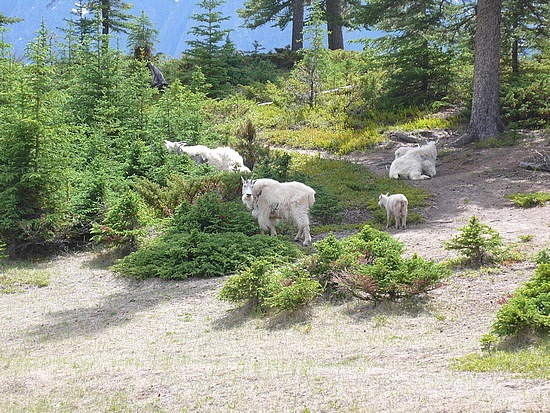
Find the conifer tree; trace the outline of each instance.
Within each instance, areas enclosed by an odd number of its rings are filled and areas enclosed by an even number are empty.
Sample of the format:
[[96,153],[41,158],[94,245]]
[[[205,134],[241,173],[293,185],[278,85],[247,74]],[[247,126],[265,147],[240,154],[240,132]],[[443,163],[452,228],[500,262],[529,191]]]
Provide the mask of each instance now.
[[10,88],[7,99],[0,104],[3,134],[0,143],[0,187],[0,237],[8,246],[8,253],[12,256],[55,241],[65,210],[67,179],[66,175],[68,134],[60,112],[59,102],[62,98],[61,92],[55,90],[53,80],[56,71],[52,65],[48,31],[43,21],[36,38],[28,47],[27,54],[29,64],[24,67],[13,65],[7,70],[17,70],[18,82]]
[[272,22],[283,31],[292,21],[292,29],[291,50],[294,51],[300,50],[303,46],[303,39],[302,35],[304,24],[305,0],[246,0],[244,4],[244,8],[238,10],[239,16],[245,19],[245,27],[253,29]]
[[137,59],[151,60],[155,42],[158,41],[158,31],[154,27],[148,16],[142,11],[140,16],[133,19],[130,25],[130,31],[128,35],[128,45],[134,53],[134,57]]
[[188,53],[191,57],[191,62],[195,68],[199,68],[211,87],[207,94],[213,97],[219,97],[224,95],[229,81],[228,70],[228,60],[235,51],[234,47],[229,39],[229,34],[232,30],[222,29],[222,23],[230,18],[224,15],[216,9],[226,1],[224,0],[202,0],[197,4],[206,12],[194,14],[190,17],[199,24],[192,27],[189,33],[196,38],[187,42],[191,48]]
[[434,101],[444,96],[451,77],[449,66],[453,50],[452,45],[446,39],[446,26],[448,22],[446,12],[447,3],[436,0],[400,0],[396,1],[380,0],[371,0],[366,5],[356,6],[352,22],[357,25],[370,29],[378,30],[388,33],[373,41],[378,50],[379,58],[382,64],[389,72],[388,91],[387,95],[390,105],[420,105]]
[[316,102],[323,83],[326,72],[326,67],[328,60],[328,52],[325,46],[324,40],[326,33],[322,26],[323,22],[323,11],[319,0],[313,0],[310,12],[311,18],[306,25],[304,31],[304,37],[308,40],[310,44],[308,48],[304,49],[304,57],[297,65],[293,72],[294,78],[305,85],[305,99],[310,107],[313,107]]

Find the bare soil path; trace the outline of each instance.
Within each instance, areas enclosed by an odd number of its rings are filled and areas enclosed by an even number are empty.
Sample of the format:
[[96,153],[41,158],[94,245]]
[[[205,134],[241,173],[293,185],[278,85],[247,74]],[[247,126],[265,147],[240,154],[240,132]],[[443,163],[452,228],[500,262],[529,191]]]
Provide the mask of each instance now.
[[[120,279],[108,271],[109,256],[89,252],[64,256],[38,265],[51,273],[50,286],[0,297],[0,412],[445,412],[550,412],[550,382],[523,378],[506,373],[472,373],[453,370],[453,359],[479,350],[479,337],[489,330],[500,298],[531,277],[534,265],[528,261],[508,266],[496,273],[456,276],[422,302],[376,306],[362,302],[330,303],[321,301],[297,317],[265,320],[220,301],[215,297],[226,278],[177,282],[150,280],[139,282]],[[529,139],[517,147],[493,149],[453,149],[441,147],[436,178],[414,183],[433,193],[433,206],[420,212],[426,221],[394,234],[422,256],[438,260],[453,256],[441,246],[474,214],[501,234],[507,242],[518,242],[521,236],[531,235],[532,240],[521,245],[529,255],[550,246],[550,205],[528,209],[515,208],[503,195],[514,192],[550,191],[550,174],[519,169],[516,165],[538,145],[547,145],[547,139]],[[392,158],[392,148],[348,157],[382,174]]]

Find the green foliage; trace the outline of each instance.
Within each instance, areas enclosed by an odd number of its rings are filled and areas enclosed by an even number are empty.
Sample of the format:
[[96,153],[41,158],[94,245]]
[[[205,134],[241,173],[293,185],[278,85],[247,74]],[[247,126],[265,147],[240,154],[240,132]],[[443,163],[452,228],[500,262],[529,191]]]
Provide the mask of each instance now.
[[48,271],[40,269],[32,269],[11,267],[0,271],[0,293],[8,294],[19,293],[30,287],[45,287],[49,285],[51,275]]
[[106,212],[104,220],[100,224],[94,223],[91,230],[92,238],[95,242],[119,245],[128,245],[132,248],[135,248],[138,238],[145,234],[145,226],[148,219],[141,199],[134,191],[128,191]]
[[502,259],[504,251],[502,238],[498,232],[486,225],[482,224],[476,216],[472,216],[467,226],[459,228],[460,234],[445,242],[444,243],[445,248],[449,250],[456,250],[468,260],[472,265],[479,266],[487,262],[498,261]]
[[320,286],[318,282],[310,277],[301,264],[301,261],[289,264],[275,260],[263,260],[255,260],[249,267],[243,269],[236,275],[227,280],[219,294],[219,299],[235,303],[249,303],[257,310],[265,313],[269,312],[294,311],[310,303],[320,292]]
[[254,172],[255,176],[263,178],[268,178],[277,180],[281,182],[289,181],[290,176],[290,167],[292,156],[285,152],[273,150],[270,150],[264,158],[262,158],[260,163],[256,165]]
[[543,206],[550,201],[550,193],[540,191],[542,192],[530,193],[514,193],[505,196],[517,205],[524,208],[528,208],[536,206]]
[[[66,94],[55,90],[54,80],[57,68],[51,64],[51,54],[48,31],[43,23],[35,40],[29,45],[28,52],[29,65],[19,68],[12,62],[1,62],[7,77],[13,83],[6,86],[0,99],[0,166],[0,237],[8,246],[7,250],[10,256],[27,253],[39,248],[43,251],[57,243],[65,225],[67,192],[68,135],[62,109]],[[11,77],[17,76],[17,81]]]
[[138,59],[151,59],[154,44],[158,39],[158,31],[154,27],[148,16],[142,10],[139,17],[134,17],[130,25],[130,32],[128,35],[128,45],[134,52],[134,57]]
[[241,232],[247,235],[251,235],[256,234],[258,230],[256,221],[248,211],[246,211],[240,200],[236,202],[223,202],[219,195],[213,192],[209,192],[197,198],[194,203],[190,205],[185,203],[181,204],[176,210],[174,214],[170,230],[176,232],[191,232],[195,230],[206,233]]
[[202,93],[193,91],[185,87],[177,80],[172,82],[155,104],[151,107],[149,131],[161,148],[165,150],[161,143],[165,140],[176,141],[185,141],[189,144],[197,144],[200,138],[203,136],[205,128],[205,121],[204,108],[207,103],[207,97]]
[[252,121],[249,119],[239,127],[236,136],[236,140],[234,148],[243,158],[244,165],[253,170],[256,164],[261,158],[266,158],[269,154],[269,147],[257,139],[257,131]]
[[316,276],[323,283],[339,289],[360,299],[378,301],[383,300],[394,300],[424,293],[438,286],[440,282],[448,273],[445,267],[432,261],[426,261],[415,254],[410,258],[406,259],[401,256],[404,250],[404,244],[385,233],[365,225],[359,234],[340,241],[331,236],[314,244],[319,252],[318,256],[313,256],[311,266]]
[[547,248],[540,251],[539,252],[536,257],[535,262],[538,264],[550,264],[550,249]]
[[300,255],[300,249],[294,244],[284,238],[255,235],[250,237],[240,232],[232,233],[202,233],[195,230],[190,233],[174,233],[163,236],[155,240],[144,249],[136,251],[122,259],[114,265],[113,270],[126,277],[142,279],[153,277],[169,279],[185,279],[191,277],[213,277],[227,275],[260,258],[273,256],[296,257]]
[[445,96],[452,77],[450,63],[454,56],[454,45],[446,35],[447,14],[451,5],[433,0],[397,3],[382,0],[369,2],[352,10],[352,21],[357,25],[384,32],[384,35],[370,42],[375,45],[380,65],[386,69],[388,80],[384,88],[384,96],[380,101],[385,107],[413,105],[426,105]]
[[499,309],[496,316],[496,320],[492,326],[492,332],[501,337],[527,335],[531,334],[540,335],[548,334],[550,330],[550,264],[546,263],[539,263],[533,277],[522,287],[515,291],[511,298]]
[[[230,42],[229,37],[230,30],[226,29],[222,29],[222,22],[229,19],[229,16],[224,16],[222,12],[217,10],[221,5],[225,3],[225,0],[200,0],[197,4],[204,12],[193,14],[190,18],[198,23],[190,29],[190,33],[195,39],[187,41],[191,48],[188,53],[191,57],[190,62],[194,68],[200,68],[201,73],[203,73],[210,86],[207,92],[210,97],[220,97],[226,94],[229,84],[230,57],[235,54],[234,45]],[[221,44],[224,40],[226,44]]]
[[236,198],[240,194],[241,184],[240,175],[232,173],[219,173],[195,176],[191,176],[175,174],[168,177],[166,186],[162,186],[157,183],[144,178],[138,178],[134,179],[133,184],[134,189],[141,195],[147,205],[155,211],[155,215],[160,217],[167,216],[172,216],[177,207],[183,203],[190,204],[194,203],[196,199],[209,192],[216,192],[222,200],[231,200]]
[[501,115],[506,124],[513,128],[529,128],[542,129],[550,127],[550,70],[550,62],[541,58],[539,61],[533,59],[525,65],[525,70],[521,73],[512,73],[505,77],[500,91],[501,99]]
[[513,351],[491,351],[490,354],[469,354],[456,360],[452,363],[452,367],[456,370],[475,372],[504,372],[532,379],[550,380],[550,344],[546,341],[532,347]]
[[314,187],[316,192],[315,197],[315,202],[310,211],[311,216],[317,221],[322,224],[338,223],[343,220],[342,213],[344,212],[344,208],[339,201],[338,197],[334,194],[325,190],[324,186]]

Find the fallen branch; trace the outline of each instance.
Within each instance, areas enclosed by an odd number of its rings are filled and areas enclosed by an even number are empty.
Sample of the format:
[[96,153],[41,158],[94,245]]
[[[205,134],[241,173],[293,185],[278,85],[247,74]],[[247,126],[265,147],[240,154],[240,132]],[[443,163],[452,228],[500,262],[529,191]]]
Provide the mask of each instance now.
[[547,163],[527,162],[519,162],[519,167],[531,170],[541,171],[550,172],[550,165]]

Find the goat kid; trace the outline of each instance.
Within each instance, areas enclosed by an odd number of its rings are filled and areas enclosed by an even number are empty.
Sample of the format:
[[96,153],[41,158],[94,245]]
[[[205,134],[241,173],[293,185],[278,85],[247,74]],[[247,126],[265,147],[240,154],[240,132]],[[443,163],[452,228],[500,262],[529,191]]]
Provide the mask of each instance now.
[[384,194],[380,194],[379,198],[378,205],[385,207],[387,214],[387,223],[386,228],[389,228],[391,224],[391,218],[393,215],[395,222],[395,229],[401,229],[399,228],[405,229],[408,210],[408,201],[405,195],[401,194],[397,194],[389,195],[389,193]]

